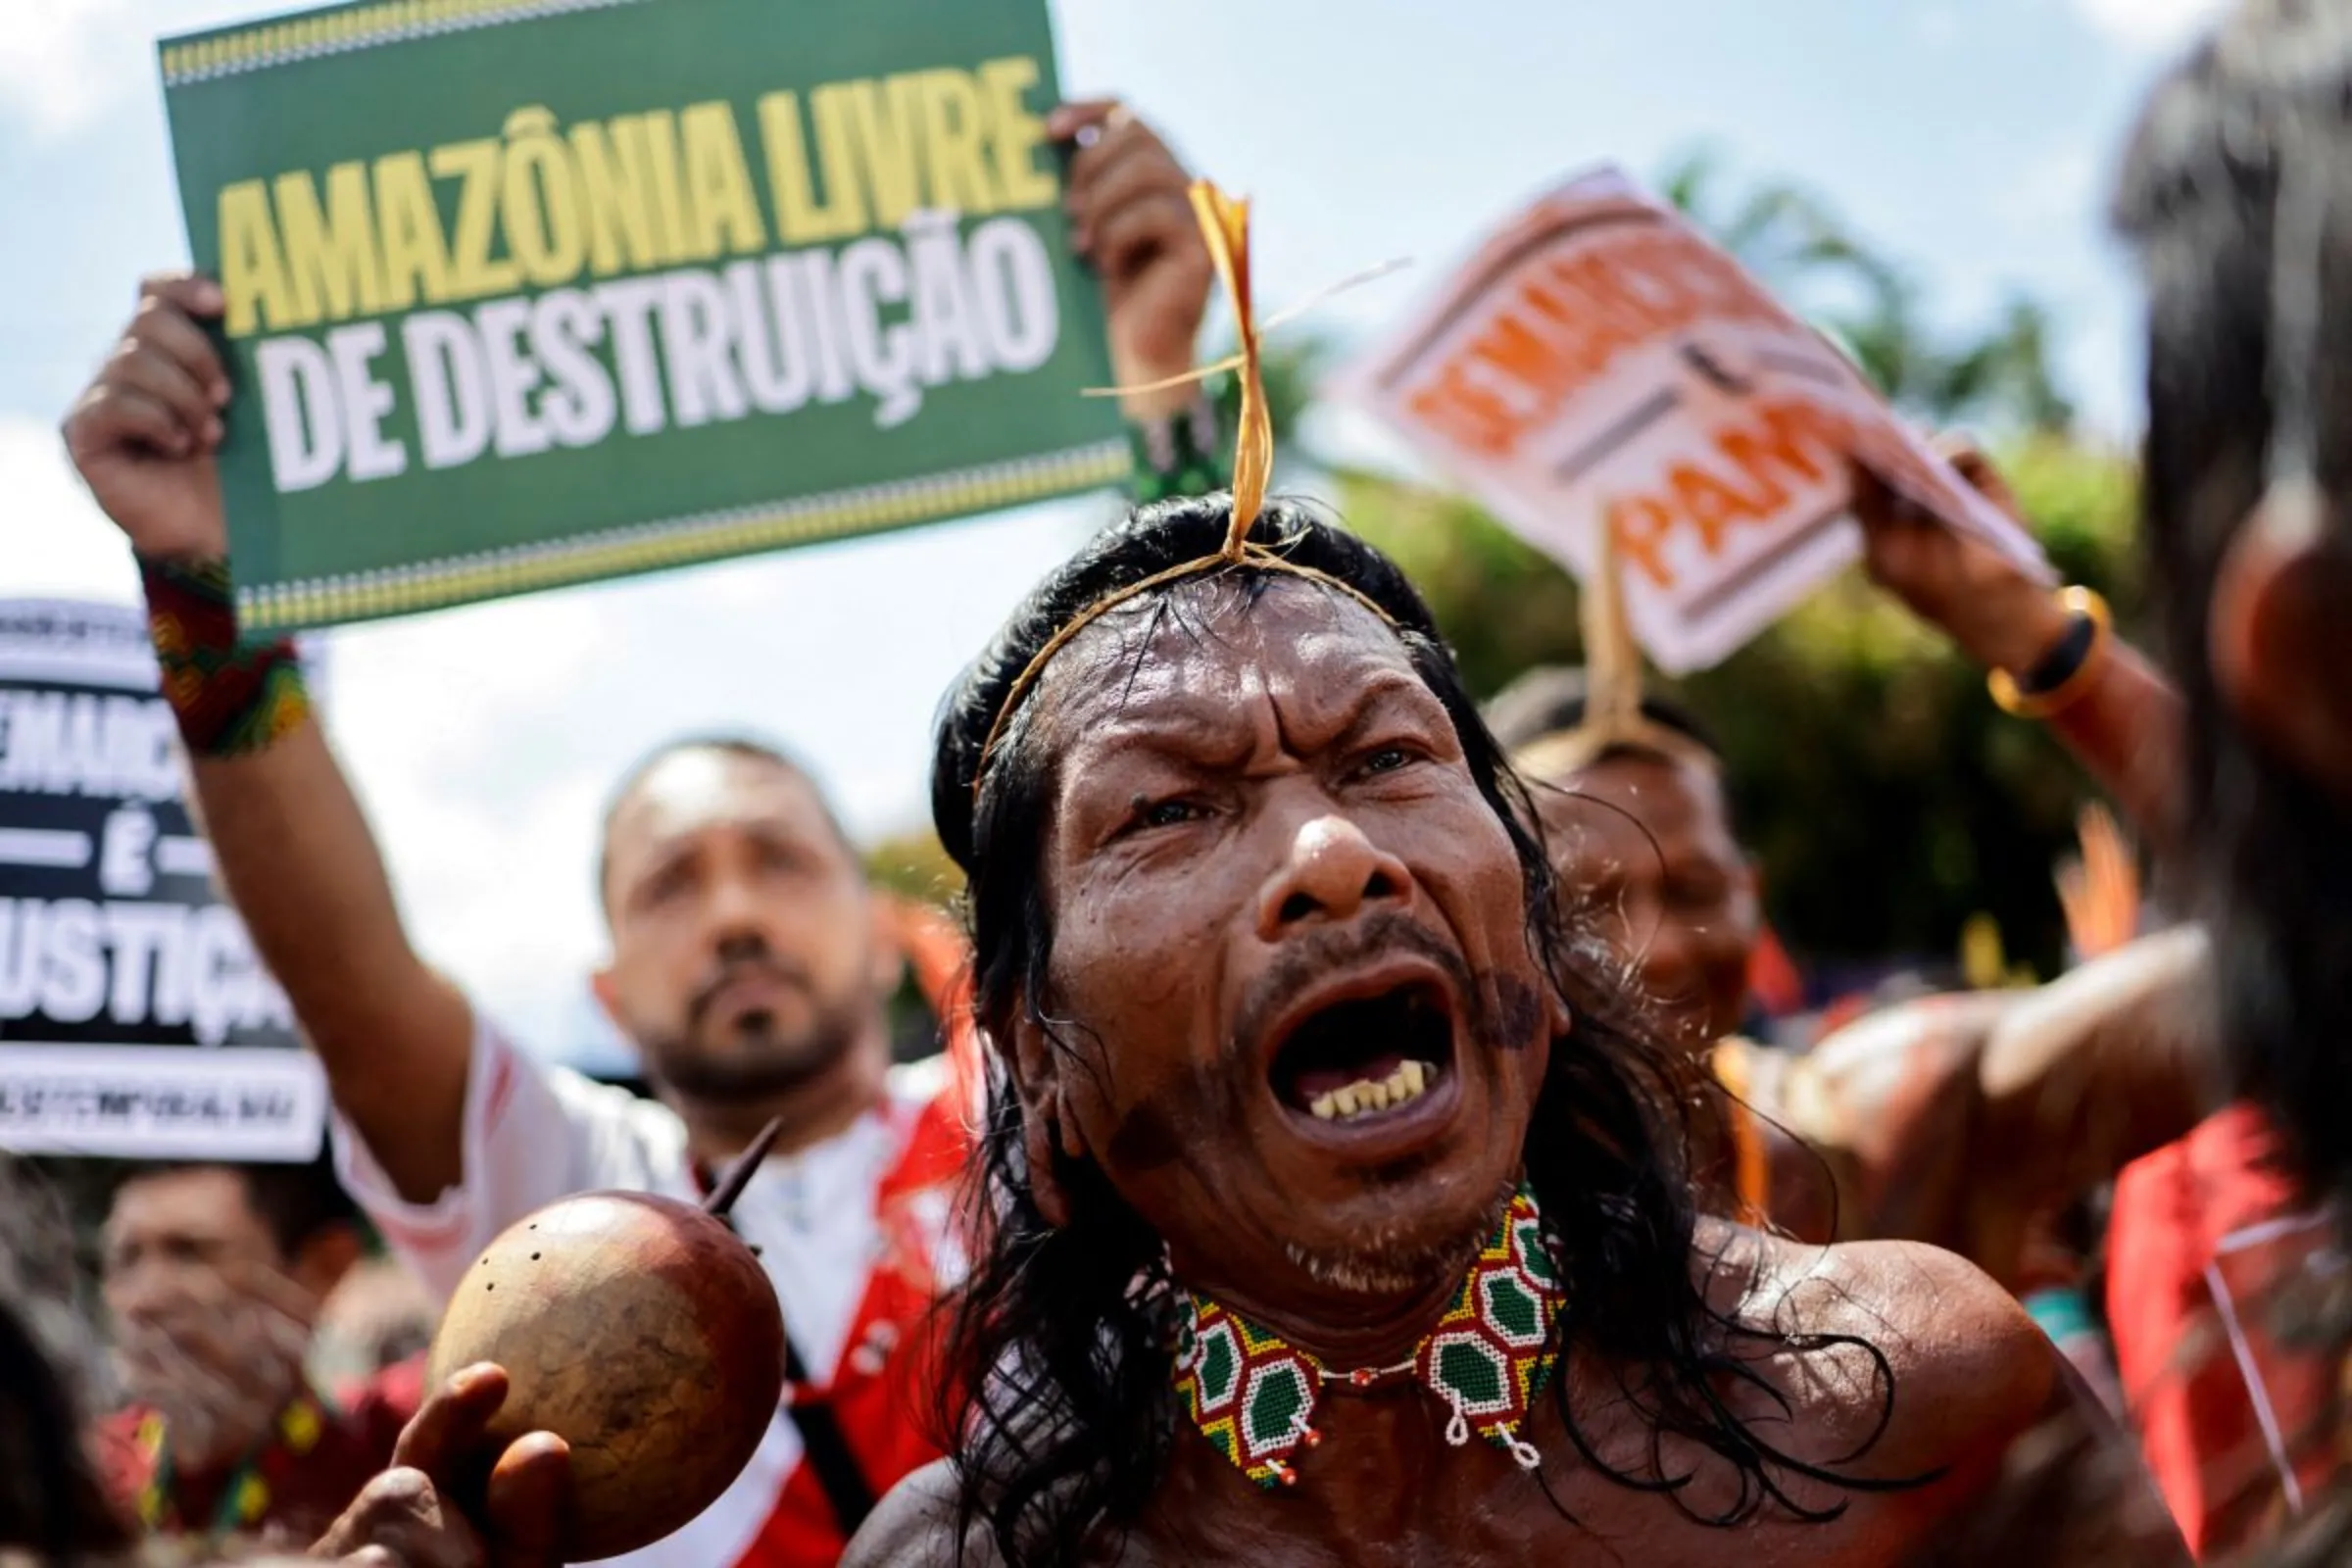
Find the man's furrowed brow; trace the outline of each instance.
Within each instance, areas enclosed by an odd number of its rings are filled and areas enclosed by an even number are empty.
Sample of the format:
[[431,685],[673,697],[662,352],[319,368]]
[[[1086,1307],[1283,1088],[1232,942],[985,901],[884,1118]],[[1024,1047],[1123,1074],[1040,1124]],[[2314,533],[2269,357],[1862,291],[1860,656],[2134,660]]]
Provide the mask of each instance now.
[[1431,716],[1444,720],[1448,736],[1453,736],[1454,726],[1442,699],[1415,670],[1407,669],[1382,669],[1362,679],[1336,738],[1343,744],[1356,739],[1401,710],[1419,716]]
[[1198,699],[1168,697],[1142,703],[1085,726],[1074,751],[1097,767],[1124,764],[1139,766],[1164,764],[1194,771],[1242,766],[1256,748],[1250,727],[1233,722],[1231,708]]

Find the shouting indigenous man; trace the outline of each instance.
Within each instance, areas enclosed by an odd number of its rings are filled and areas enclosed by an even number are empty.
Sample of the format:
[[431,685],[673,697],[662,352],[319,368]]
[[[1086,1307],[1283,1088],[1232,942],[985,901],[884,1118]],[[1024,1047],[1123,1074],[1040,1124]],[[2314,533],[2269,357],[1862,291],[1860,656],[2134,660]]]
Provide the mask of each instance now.
[[850,1563],[1555,1562],[1596,1544],[1633,1562],[1907,1563],[1937,1547],[1980,1561],[2007,1453],[2029,1432],[2074,1449],[2073,1464],[2032,1467],[2036,1517],[2021,1544],[2067,1562],[2095,1545],[2168,1562],[2179,1548],[2142,1480],[2096,1431],[2048,1343],[2005,1295],[1957,1257],[1901,1244],[1816,1250],[1697,1216],[1682,1157],[1685,1074],[1564,939],[1527,805],[1411,585],[1373,548],[1289,505],[1270,506],[1234,547],[1235,503],[1215,497],[1150,508],[1090,543],[1032,593],[951,700],[934,761],[934,823],[970,880],[977,1014],[999,1059],[981,1139],[992,1238],[956,1306],[954,1359],[978,1398],[954,1456],[901,1486],[851,1548]]

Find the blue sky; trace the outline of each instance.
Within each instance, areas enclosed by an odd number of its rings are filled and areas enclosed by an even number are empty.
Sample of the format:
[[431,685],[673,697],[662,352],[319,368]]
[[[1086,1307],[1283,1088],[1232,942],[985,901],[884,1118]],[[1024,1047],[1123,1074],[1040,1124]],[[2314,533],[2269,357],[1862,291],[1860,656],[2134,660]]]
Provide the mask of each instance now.
[[[2139,91],[2216,4],[2211,0],[1054,0],[1064,82],[1073,93],[1118,92],[1162,127],[1197,168],[1255,199],[1261,290],[1274,307],[1389,257],[1414,257],[1414,270],[1336,300],[1318,318],[1343,333],[1375,330],[1516,202],[1567,172],[1605,160],[1645,174],[1695,143],[1717,144],[1734,173],[1800,178],[1917,274],[1940,320],[1962,326],[2021,288],[2053,308],[2071,387],[2099,427],[2128,436],[2134,398],[2130,279],[2100,223],[2107,171]],[[602,950],[589,874],[598,805],[626,762],[670,732],[720,725],[772,733],[812,759],[858,833],[879,833],[920,821],[929,719],[943,687],[1025,587],[1103,513],[1076,502],[941,529],[353,630],[333,638],[327,695],[333,731],[377,822],[419,945],[540,1045],[587,1028],[584,975]],[[48,0],[20,4],[0,41],[0,590],[125,599],[135,590],[124,554],[58,456],[54,422],[125,316],[141,272],[185,262],[151,49],[156,34],[261,14],[253,0]],[[1369,431],[1329,431],[1355,452],[1376,445]]]

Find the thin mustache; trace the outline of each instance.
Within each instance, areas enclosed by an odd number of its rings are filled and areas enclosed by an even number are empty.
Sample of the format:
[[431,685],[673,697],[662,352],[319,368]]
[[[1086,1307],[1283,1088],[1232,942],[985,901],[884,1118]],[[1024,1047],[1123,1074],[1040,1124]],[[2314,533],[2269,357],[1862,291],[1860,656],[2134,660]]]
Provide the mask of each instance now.
[[755,975],[764,976],[780,983],[808,988],[808,977],[801,967],[767,956],[732,960],[724,964],[697,990],[690,1006],[690,1016],[698,1022],[705,1016],[720,992],[734,982]]

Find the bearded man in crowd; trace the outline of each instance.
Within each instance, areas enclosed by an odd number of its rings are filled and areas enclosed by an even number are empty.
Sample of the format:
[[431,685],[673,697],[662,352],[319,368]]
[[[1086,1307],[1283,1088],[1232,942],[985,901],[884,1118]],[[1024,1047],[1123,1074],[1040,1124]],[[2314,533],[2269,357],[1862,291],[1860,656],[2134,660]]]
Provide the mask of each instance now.
[[424,1396],[420,1359],[374,1370],[344,1388],[315,1384],[307,1366],[321,1306],[342,1283],[363,1250],[358,1212],[323,1156],[303,1165],[186,1164],[134,1167],[117,1183],[101,1240],[102,1287],[116,1336],[115,1359],[131,1403],[103,1421],[97,1435],[117,1505],[154,1534],[217,1543],[233,1538],[310,1541],[337,1517],[368,1479],[387,1466],[401,1431]]

